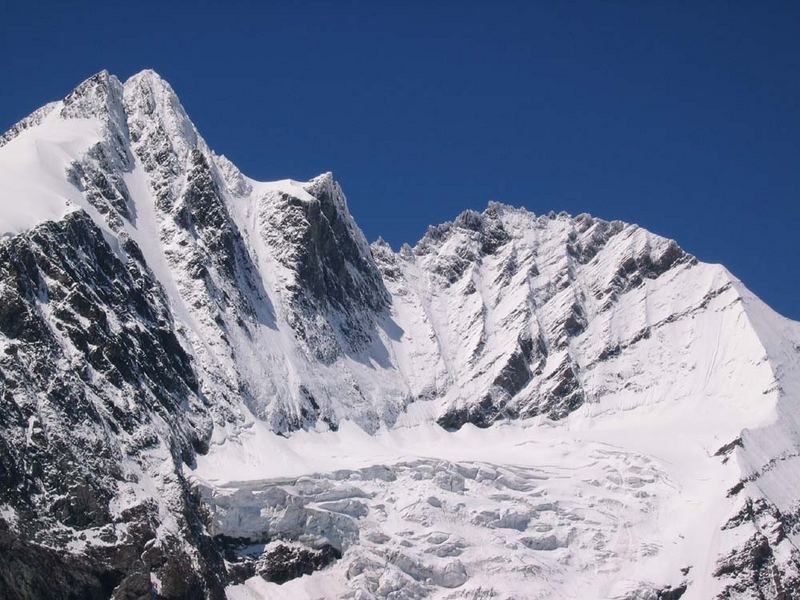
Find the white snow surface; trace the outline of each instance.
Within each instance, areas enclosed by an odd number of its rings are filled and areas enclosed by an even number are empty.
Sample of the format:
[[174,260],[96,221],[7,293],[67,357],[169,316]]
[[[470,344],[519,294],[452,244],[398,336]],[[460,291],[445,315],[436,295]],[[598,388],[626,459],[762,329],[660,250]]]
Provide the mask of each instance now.
[[2,209],[0,213],[0,237],[8,236],[30,229],[46,220],[58,220],[71,210],[87,207],[79,190],[66,179],[65,172],[70,163],[83,153],[101,137],[102,125],[97,119],[62,119],[52,111],[39,126],[25,131],[7,143],[0,154],[0,185],[4,191]]
[[[12,236],[82,208],[112,240],[134,239],[168,298],[183,343],[194,358],[204,396],[220,406],[209,424],[212,445],[189,472],[212,509],[212,533],[255,538],[267,531],[276,538],[338,546],[344,556],[330,567],[279,586],[257,577],[229,588],[229,598],[648,598],[655,590],[687,584],[684,600],[714,598],[727,582],[714,574],[718,561],[747,538],[751,530],[723,527],[748,499],[764,498],[788,515],[800,506],[800,325],[775,314],[721,266],[685,261],[629,287],[618,283],[625,260],[658,262],[675,244],[633,225],[565,215],[540,215],[498,204],[478,217],[485,229],[500,224],[508,236],[495,251],[483,252],[469,214],[429,232],[416,246],[395,252],[381,241],[369,247],[348,212],[344,195],[328,173],[309,182],[252,180],[207,147],[167,83],[148,70],[122,84],[105,73],[108,109],[66,116],[59,101],[0,144],[0,236]],[[349,345],[343,312],[300,314],[292,290],[302,283],[290,215],[320,203],[320,189],[328,190],[357,256],[342,263],[357,283],[375,270],[387,292],[387,307],[363,319],[371,333],[366,342]],[[220,297],[241,299],[229,312],[189,272],[192,255],[207,249],[174,223],[195,150],[207,160],[231,222],[256,273],[252,287],[211,273]],[[130,195],[130,217],[110,221],[65,175],[99,141],[109,142],[118,129],[130,163],[119,172]],[[488,393],[503,407],[488,429],[468,424],[450,433],[434,422],[447,411],[473,405]],[[542,340],[535,373],[510,394],[496,382],[524,340]],[[583,392],[580,407],[556,416],[543,405],[567,371]],[[592,257],[578,262],[570,252],[571,244],[588,246],[612,230]],[[566,339],[562,330],[578,304],[582,328]],[[794,532],[776,546],[788,556],[797,550],[800,537]],[[129,495],[159,495],[143,473],[143,484]],[[306,332],[320,330],[316,345],[298,335],[298,319]],[[724,456],[716,452],[741,436],[743,444]],[[165,148],[172,163],[154,165],[151,159]],[[305,422],[311,395],[319,418]],[[331,348],[326,361],[316,358],[319,343]],[[740,493],[728,493],[740,480],[748,483]]]
[[[741,451],[725,463],[716,452],[737,437],[744,427],[763,444],[787,443],[770,435],[782,403],[760,338],[753,334],[739,302],[735,314],[718,319],[731,319],[736,339],[717,347],[715,336],[708,336],[709,346],[694,348],[706,367],[693,369],[694,377],[671,379],[645,394],[619,393],[582,407],[558,423],[545,418],[506,422],[485,430],[469,425],[452,434],[429,422],[422,403],[409,413],[407,423],[370,435],[354,424],[345,424],[336,432],[298,432],[285,439],[255,422],[236,440],[226,440],[199,459],[195,475],[213,499],[216,527],[242,535],[261,530],[266,521],[280,521],[276,514],[251,511],[259,496],[276,487],[308,496],[307,487],[324,488],[327,497],[350,498],[368,505],[367,515],[358,519],[359,539],[347,545],[343,560],[333,567],[280,586],[256,577],[230,589],[229,598],[323,598],[346,593],[383,594],[422,581],[423,595],[432,597],[619,598],[689,582],[684,599],[712,598],[722,591],[723,581],[712,576],[718,557],[741,541],[739,532],[722,530],[722,525],[740,509],[741,498],[726,495],[752,457]],[[796,506],[798,489],[791,463],[783,462],[785,472],[767,481],[769,497]],[[434,576],[456,560],[464,569],[466,581],[455,590]],[[750,296],[757,318],[775,322],[782,319]],[[381,465],[397,478],[391,481],[368,472]],[[767,456],[784,453],[784,447],[765,450]],[[286,516],[283,506],[275,513]]]

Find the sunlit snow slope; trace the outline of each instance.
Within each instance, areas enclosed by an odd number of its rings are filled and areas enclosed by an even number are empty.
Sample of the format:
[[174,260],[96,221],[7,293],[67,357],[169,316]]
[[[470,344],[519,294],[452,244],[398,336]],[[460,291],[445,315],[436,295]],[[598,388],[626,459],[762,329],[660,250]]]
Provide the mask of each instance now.
[[800,598],[800,325],[773,313],[723,267],[701,263],[674,243],[631,224],[563,213],[542,215],[496,203],[430,229],[418,243],[395,251],[381,240],[369,245],[348,211],[345,196],[329,172],[307,182],[255,182],[207,147],[168,84],[150,70],[122,82],[102,71],[60,101],[45,105],[0,138],[0,596],[12,598],[62,597],[357,598]]

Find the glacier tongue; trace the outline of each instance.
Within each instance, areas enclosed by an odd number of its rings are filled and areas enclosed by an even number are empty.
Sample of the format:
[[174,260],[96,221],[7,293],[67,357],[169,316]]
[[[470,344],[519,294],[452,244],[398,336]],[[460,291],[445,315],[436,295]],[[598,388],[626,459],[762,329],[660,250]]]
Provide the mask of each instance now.
[[344,192],[329,172],[307,182],[252,180],[206,145],[169,84],[149,70],[122,81],[104,71],[85,81],[64,99],[44,106],[0,138],[0,385],[0,556],[17,547],[17,564],[0,558],[0,596],[37,597],[51,584],[31,565],[44,562],[60,590],[83,598],[156,594],[167,597],[228,597],[401,597],[796,598],[800,583],[800,408],[800,326],[773,313],[722,267],[699,262],[675,243],[631,224],[563,213],[542,215],[496,203],[430,228],[418,243],[395,251],[383,240],[368,244],[349,212]]

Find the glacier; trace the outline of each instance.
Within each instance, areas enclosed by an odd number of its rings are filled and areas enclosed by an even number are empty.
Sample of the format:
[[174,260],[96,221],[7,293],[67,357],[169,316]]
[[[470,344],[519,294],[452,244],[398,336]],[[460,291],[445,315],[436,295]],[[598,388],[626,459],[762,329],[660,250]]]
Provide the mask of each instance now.
[[394,249],[381,239],[369,244],[348,210],[345,194],[330,172],[308,181],[254,181],[206,145],[169,84],[149,69],[123,81],[103,70],[61,100],[47,104],[0,136],[0,536],[0,596],[11,598],[403,598],[800,599],[800,325],[773,312],[723,266],[703,263],[672,241],[629,223],[555,212],[542,215],[496,202],[429,229],[416,244]]

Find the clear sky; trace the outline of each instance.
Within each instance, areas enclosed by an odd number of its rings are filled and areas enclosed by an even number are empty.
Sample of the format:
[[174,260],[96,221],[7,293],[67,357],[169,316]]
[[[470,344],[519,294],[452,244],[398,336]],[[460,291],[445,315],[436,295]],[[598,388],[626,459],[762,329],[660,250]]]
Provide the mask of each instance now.
[[59,98],[88,76],[105,67],[122,79],[149,66],[173,84],[191,117],[213,149],[230,157],[247,174],[258,179],[307,178],[331,169],[344,186],[354,216],[371,240],[382,234],[394,246],[419,239],[428,224],[449,220],[465,208],[481,209],[492,199],[527,207],[538,213],[563,210],[631,221],[673,238],[704,261],[722,262],[762,298],[786,316],[800,317],[800,2],[634,2],[344,2],[24,2],[0,1],[0,130],[49,100]]

